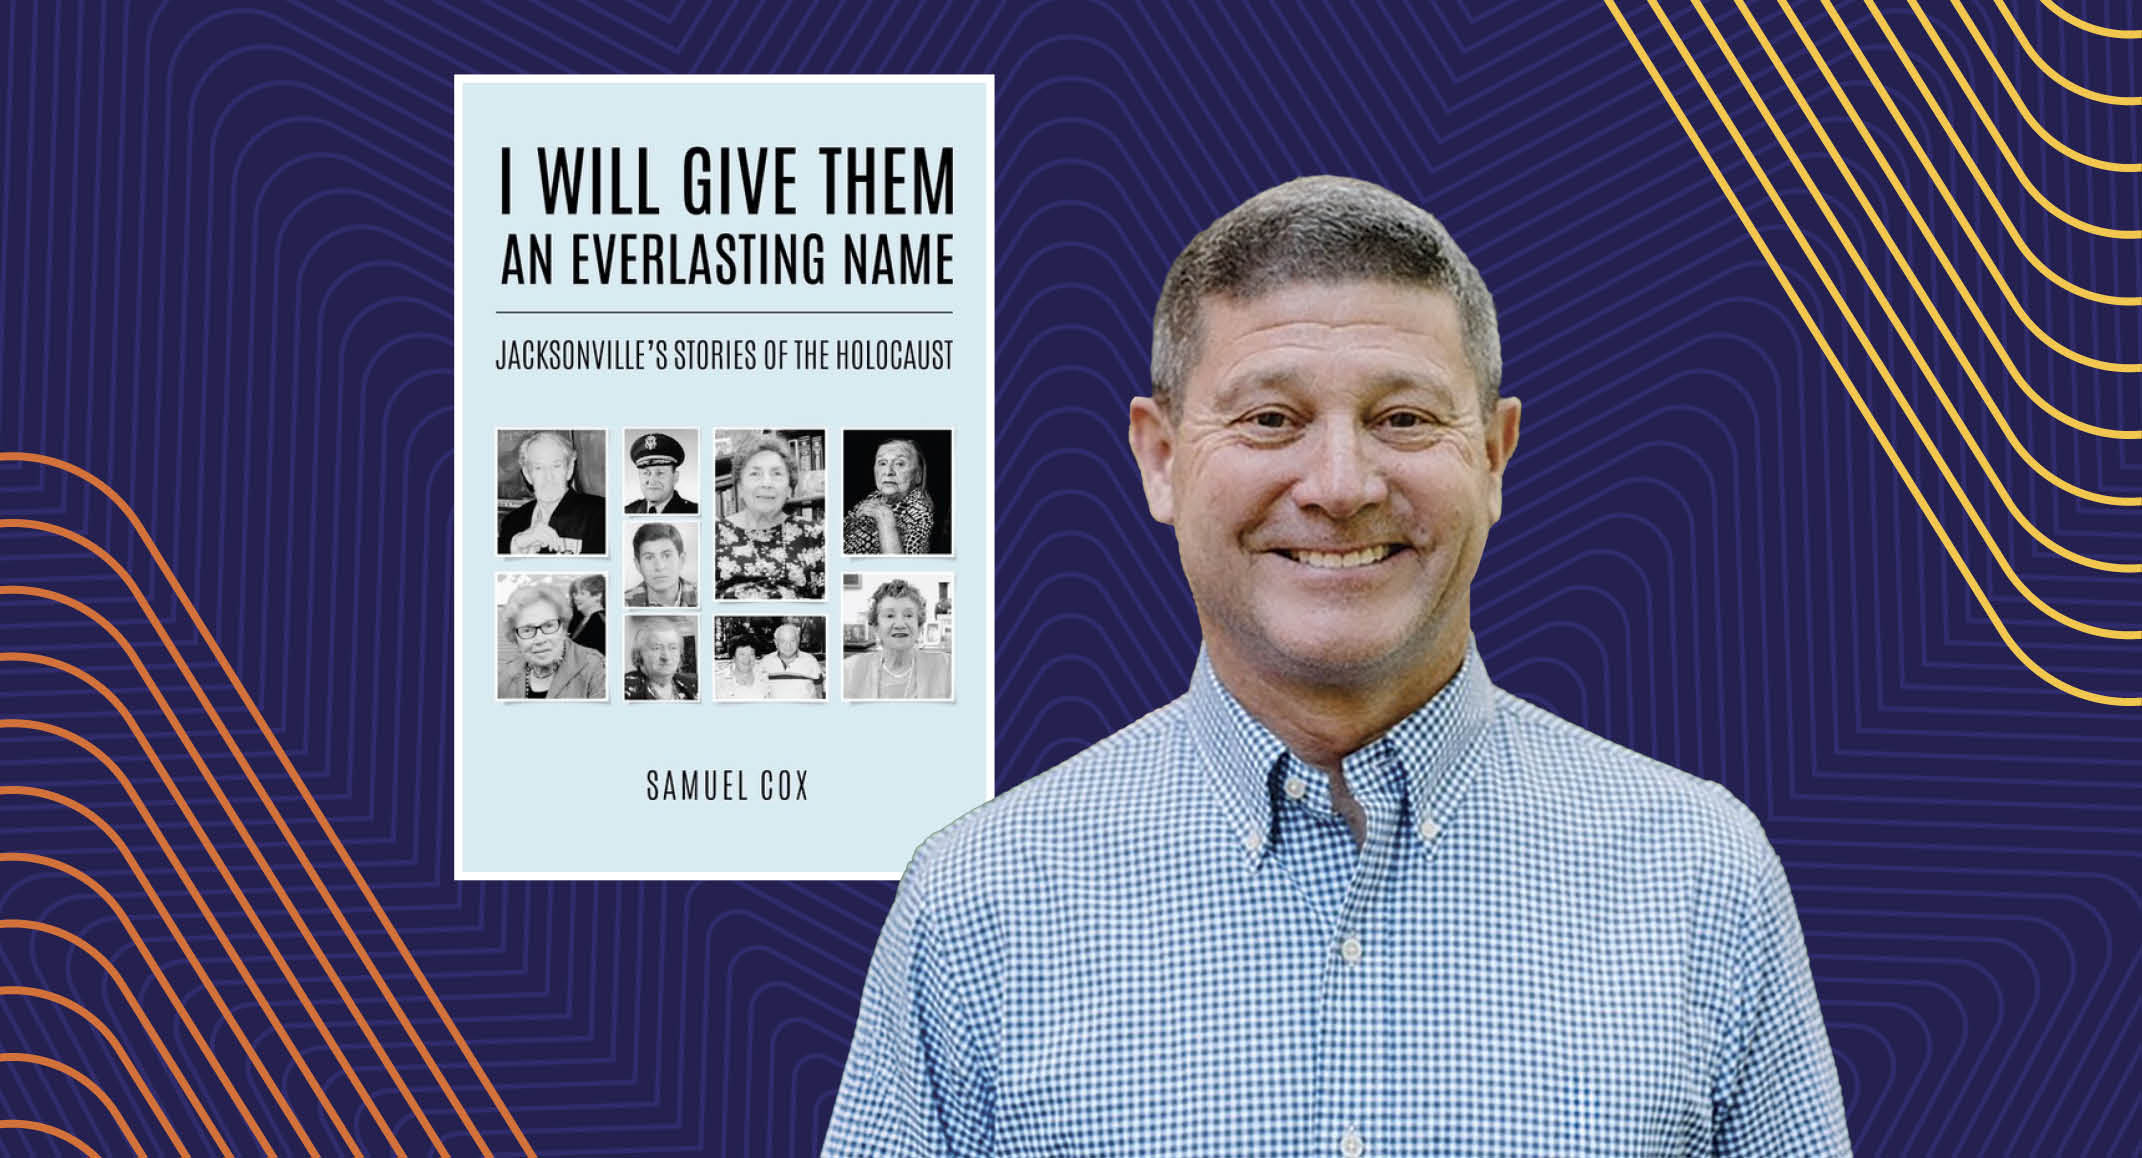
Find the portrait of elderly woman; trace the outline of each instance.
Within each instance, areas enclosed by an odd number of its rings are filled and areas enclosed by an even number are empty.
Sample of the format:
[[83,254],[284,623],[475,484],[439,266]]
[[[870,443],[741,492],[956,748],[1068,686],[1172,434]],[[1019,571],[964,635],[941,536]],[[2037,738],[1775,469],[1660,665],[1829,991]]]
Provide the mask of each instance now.
[[821,599],[824,593],[827,550],[823,517],[824,479],[824,433],[724,431],[717,441],[722,458],[717,470],[722,516],[717,523],[715,552],[716,598],[724,600],[772,600]]
[[568,630],[573,608],[565,589],[548,576],[514,587],[501,606],[501,641],[497,696],[502,700],[600,700],[606,698],[606,667],[603,653],[572,643]]
[[842,527],[844,551],[852,556],[949,554],[951,431],[848,430],[843,436],[844,493],[849,503]]
[[634,667],[624,677],[624,698],[629,701],[692,701],[697,699],[698,684],[696,674],[685,669],[688,652],[685,626],[682,620],[667,616],[633,617],[631,653]]
[[601,494],[603,431],[500,430],[499,497],[501,508],[497,540],[500,555],[606,555],[604,503]]
[[949,700],[952,696],[952,656],[942,631],[931,632],[931,602],[922,590],[906,579],[895,578],[879,583],[860,605],[851,597],[846,616],[850,646],[867,632],[866,650],[851,651],[843,663],[843,697],[849,700]]

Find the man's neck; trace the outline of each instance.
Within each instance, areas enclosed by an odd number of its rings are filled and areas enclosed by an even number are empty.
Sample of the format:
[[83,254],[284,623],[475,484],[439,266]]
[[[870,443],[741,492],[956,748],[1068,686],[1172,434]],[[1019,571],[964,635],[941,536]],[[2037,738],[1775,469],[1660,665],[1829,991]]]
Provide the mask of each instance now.
[[1240,663],[1207,644],[1215,675],[1242,707],[1274,733],[1298,758],[1336,777],[1346,756],[1373,742],[1401,720],[1426,704],[1451,681],[1462,665],[1469,633],[1460,632],[1426,659],[1386,678],[1344,683],[1325,683],[1287,678],[1250,663]]

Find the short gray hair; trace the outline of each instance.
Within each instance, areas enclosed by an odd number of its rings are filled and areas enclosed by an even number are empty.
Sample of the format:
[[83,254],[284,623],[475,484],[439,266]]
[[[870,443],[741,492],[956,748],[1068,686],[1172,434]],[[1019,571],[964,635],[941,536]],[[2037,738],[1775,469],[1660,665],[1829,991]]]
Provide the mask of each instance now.
[[577,463],[577,450],[571,438],[560,432],[552,430],[540,430],[531,433],[520,440],[516,450],[517,461],[525,468],[527,457],[527,453],[531,446],[543,441],[549,441],[558,446],[567,457],[568,467]]
[[1449,293],[1458,307],[1466,356],[1478,381],[1483,414],[1490,412],[1500,392],[1502,361],[1495,307],[1484,280],[1442,224],[1432,214],[1380,185],[1345,177],[1313,176],[1296,179],[1257,194],[1214,222],[1189,242],[1167,273],[1155,314],[1151,369],[1153,397],[1171,417],[1179,416],[1184,385],[1201,352],[1203,301],[1210,296],[1246,303],[1288,285],[1370,281]]

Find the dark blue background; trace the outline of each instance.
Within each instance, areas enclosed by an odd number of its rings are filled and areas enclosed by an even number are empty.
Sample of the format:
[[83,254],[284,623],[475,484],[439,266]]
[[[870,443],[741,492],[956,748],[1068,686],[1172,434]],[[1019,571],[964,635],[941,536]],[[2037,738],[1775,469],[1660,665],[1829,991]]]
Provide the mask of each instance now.
[[[457,72],[967,72],[997,75],[998,753],[1003,786],[1024,780],[1180,691],[1196,642],[1186,595],[1165,530],[1148,522],[1123,441],[1159,279],[1181,243],[1254,190],[1307,171],[1366,176],[1415,197],[1442,215],[1484,270],[1501,303],[1509,391],[1526,401],[1524,438],[1478,588],[1479,637],[1505,686],[1684,768],[1722,780],[1770,827],[1798,896],[1862,1154],[2130,1154],[2142,1149],[2136,961],[2142,948],[2135,710],[2089,704],[2049,688],[2009,655],[1604,4],[1233,6],[1225,16],[1157,5],[1052,2],[1030,7],[308,4],[214,12],[29,2],[9,6],[0,161],[0,447],[52,454],[95,471],[136,508],[536,1151],[546,1156],[814,1151],[828,1115],[889,884],[456,884],[451,880],[452,77]],[[1913,226],[1778,8],[1756,14],[2021,439],[2049,468],[2113,493],[2142,491],[2136,444],[2085,437],[2028,403],[1931,254],[1951,255],[2025,378],[2072,412],[2108,426],[2142,427],[2142,387],[2133,375],[2083,369],[2032,339],[1991,280],[1816,0],[1793,4],[1923,210],[1936,241]],[[2082,635],[2048,622],[2004,579],[1650,9],[1621,3],[1631,23],[2017,641],[2062,678],[2120,697],[2142,694],[2135,642]],[[0,462],[0,514],[82,531],[138,578],[487,1144],[519,1150],[151,560],[105,498],[48,466]],[[47,531],[0,527],[0,582],[69,594],[111,617],[177,707],[451,1153],[479,1153],[123,585],[89,553]],[[2140,618],[2133,576],[2059,560],[2016,529],[1692,9],[1668,10],[2007,558],[2052,606],[2131,631]],[[224,851],[391,1131],[412,1154],[428,1150],[409,1111],[121,650],[77,612],[37,595],[0,593],[0,651],[53,656],[112,685]],[[1712,6],[1809,168],[2018,503],[2053,539],[2113,561],[2138,556],[2136,514],[2063,495],[2021,466],[1794,106],[1745,21]],[[66,726],[105,748],[140,788],[367,1154],[389,1150],[119,716],[73,675],[21,660],[0,661],[0,714]],[[1997,62],[2042,120],[2079,150],[2142,159],[2142,115],[2057,88],[2021,52],[1997,5],[2014,9],[2048,59],[2084,84],[2133,91],[2142,44],[2091,37],[2028,0],[1971,0]],[[2110,361],[2142,361],[2136,309],[2088,303],[2057,289],[2024,264],[1864,6],[1843,4],[1849,24],[2024,307],[2064,342]],[[97,831],[51,802],[0,796],[0,850],[47,854],[81,866],[115,893],[284,1153],[301,1151],[123,862]],[[2045,260],[2072,279],[2111,294],[2142,294],[2142,242],[2096,238],[2031,204],[1907,5],[1881,5],[1997,197]],[[252,1142],[121,926],[87,888],[57,870],[0,862],[0,916],[72,929],[100,947],[237,1147]],[[1954,9],[1928,0],[1928,17],[2024,166],[2055,202],[2102,225],[2142,225],[2142,179],[2062,159],[2028,133]],[[34,930],[0,928],[0,983],[67,992],[112,1025],[195,1153],[215,1151],[121,992],[82,951]],[[115,779],[75,744],[25,729],[0,730],[0,782],[43,786],[95,807],[134,848],[206,960],[216,946]],[[0,994],[0,1049],[43,1053],[80,1068],[114,1099],[152,1154],[168,1144],[110,1047],[49,1002]],[[110,1114],[67,1077],[23,1064],[0,1064],[0,1118],[36,1119],[130,1153]],[[224,960],[208,970],[326,1152],[337,1151],[315,1098]],[[0,1130],[0,1154],[74,1152],[46,1136]],[[2074,0],[2073,12],[2132,23],[2113,0]]]

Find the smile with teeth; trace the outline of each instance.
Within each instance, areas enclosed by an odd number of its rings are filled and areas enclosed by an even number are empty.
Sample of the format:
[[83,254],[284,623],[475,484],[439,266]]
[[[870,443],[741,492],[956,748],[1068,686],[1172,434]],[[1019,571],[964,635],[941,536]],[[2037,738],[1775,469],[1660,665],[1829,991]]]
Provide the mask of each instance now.
[[1380,544],[1341,552],[1302,550],[1281,550],[1281,554],[1298,563],[1321,569],[1348,569],[1368,566],[1383,561],[1401,550],[1397,544]]

